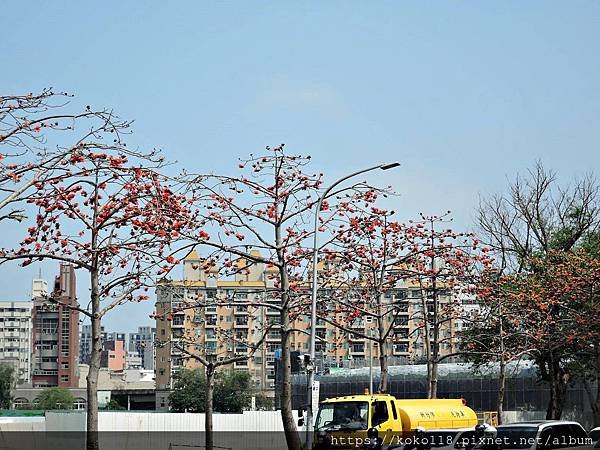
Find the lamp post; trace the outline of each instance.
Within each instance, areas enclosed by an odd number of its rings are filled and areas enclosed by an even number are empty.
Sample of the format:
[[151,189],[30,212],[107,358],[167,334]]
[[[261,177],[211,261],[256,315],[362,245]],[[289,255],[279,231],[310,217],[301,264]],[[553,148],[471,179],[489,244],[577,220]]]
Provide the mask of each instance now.
[[354,172],[339,179],[329,186],[323,193],[319,199],[315,210],[313,244],[312,269],[312,291],[311,314],[310,347],[310,359],[307,366],[308,378],[307,399],[308,397],[306,427],[307,431],[306,440],[306,449],[311,450],[312,448],[314,429],[313,419],[314,415],[312,396],[313,385],[315,384],[315,353],[316,331],[316,320],[317,298],[318,285],[317,274],[319,215],[323,202],[334,188],[346,180],[364,173],[378,169],[385,170],[391,169],[401,165],[397,162],[382,164]]

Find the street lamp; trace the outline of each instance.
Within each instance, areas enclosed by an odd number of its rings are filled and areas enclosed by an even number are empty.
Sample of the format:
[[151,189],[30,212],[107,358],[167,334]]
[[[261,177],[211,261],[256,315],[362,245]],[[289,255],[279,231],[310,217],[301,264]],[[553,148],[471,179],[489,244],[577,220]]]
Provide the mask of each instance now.
[[387,170],[400,166],[399,162],[392,162],[375,166],[354,172],[339,179],[328,187],[319,198],[315,212],[313,243],[312,272],[312,292],[311,315],[310,346],[310,359],[307,365],[308,377],[308,386],[307,393],[308,397],[307,414],[307,423],[306,448],[311,450],[314,431],[313,417],[314,413],[312,399],[312,392],[315,381],[315,353],[316,331],[316,320],[317,298],[318,285],[317,274],[319,215],[323,202],[331,191],[341,183],[351,178],[376,169]]

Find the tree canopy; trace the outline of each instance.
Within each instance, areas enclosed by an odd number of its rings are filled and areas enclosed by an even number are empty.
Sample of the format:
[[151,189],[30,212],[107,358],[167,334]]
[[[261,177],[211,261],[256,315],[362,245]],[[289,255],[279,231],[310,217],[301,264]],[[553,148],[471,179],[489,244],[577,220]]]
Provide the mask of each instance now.
[[47,410],[64,409],[72,409],[74,401],[75,400],[73,395],[68,389],[60,387],[51,387],[43,391],[35,398],[39,409]]
[[12,399],[11,392],[13,386],[15,381],[14,374],[14,368],[9,365],[0,364],[0,409],[6,409],[10,408]]
[[[240,413],[251,405],[250,373],[243,371],[232,371],[217,372],[215,379],[214,411],[228,413]],[[181,369],[174,376],[173,390],[168,399],[172,412],[194,412],[205,413],[206,380],[205,371],[198,367],[197,369]]]

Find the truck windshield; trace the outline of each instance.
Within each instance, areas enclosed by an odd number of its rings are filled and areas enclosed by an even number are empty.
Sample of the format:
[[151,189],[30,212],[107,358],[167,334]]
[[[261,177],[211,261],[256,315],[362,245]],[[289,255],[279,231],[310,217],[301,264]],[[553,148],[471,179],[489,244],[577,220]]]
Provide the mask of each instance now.
[[316,424],[316,430],[325,431],[332,431],[345,429],[360,430],[367,429],[368,425],[368,412],[369,408],[367,402],[350,402],[345,402],[325,403],[320,405],[319,411]]

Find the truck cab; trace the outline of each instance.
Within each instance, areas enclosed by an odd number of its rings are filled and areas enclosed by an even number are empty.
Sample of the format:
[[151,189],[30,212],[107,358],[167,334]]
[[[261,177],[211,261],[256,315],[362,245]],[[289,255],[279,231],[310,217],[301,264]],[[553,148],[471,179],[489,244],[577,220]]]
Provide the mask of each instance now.
[[368,443],[374,435],[389,445],[393,444],[395,440],[418,429],[445,429],[473,427],[478,424],[475,412],[466,406],[461,399],[420,399],[400,400],[389,394],[374,394],[372,395],[355,395],[333,398],[321,402],[315,425],[315,442],[317,448],[360,448],[361,442]]

